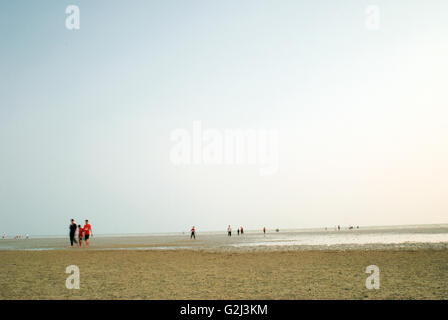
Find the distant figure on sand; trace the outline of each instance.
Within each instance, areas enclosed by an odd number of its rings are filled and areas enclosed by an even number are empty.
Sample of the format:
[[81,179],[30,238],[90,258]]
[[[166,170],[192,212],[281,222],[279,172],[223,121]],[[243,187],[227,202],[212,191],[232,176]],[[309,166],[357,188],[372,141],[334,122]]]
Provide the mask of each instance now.
[[240,233],[240,229],[237,229],[237,234],[239,237]]
[[193,226],[191,230],[191,234],[190,239],[193,238],[195,239],[195,227]]
[[83,230],[84,228],[84,236],[86,244],[86,246],[89,246],[89,240],[91,234],[93,237],[93,233],[91,225],[90,225],[88,220],[85,220],[85,224]]
[[231,235],[231,226],[229,225],[227,229],[228,234],[229,238]]
[[71,224],[69,226],[69,235],[71,247],[73,247],[75,239],[75,235],[77,228],[77,226],[74,220],[75,219],[71,219]]
[[244,231],[242,226],[241,225],[240,230],[241,235],[244,234]]
[[3,232],[2,239],[5,239],[6,238],[6,234],[4,233]]
[[263,233],[266,234],[266,228],[264,226],[263,231]]

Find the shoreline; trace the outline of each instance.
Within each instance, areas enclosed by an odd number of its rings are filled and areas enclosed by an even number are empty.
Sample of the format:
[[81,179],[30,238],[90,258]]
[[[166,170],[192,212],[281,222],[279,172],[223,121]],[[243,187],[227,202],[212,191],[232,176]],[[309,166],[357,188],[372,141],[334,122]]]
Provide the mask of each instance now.
[[[390,231],[395,232],[398,230],[414,230],[418,229],[422,230],[431,230],[448,229],[448,223],[429,223],[425,224],[408,224],[386,225],[374,225],[362,226],[358,229],[355,228],[351,230],[345,226],[339,230],[335,230],[334,226],[330,227],[320,227],[298,228],[289,229],[287,228],[279,228],[280,232],[275,232],[275,229],[268,229],[267,234],[302,233],[329,233],[334,232],[338,233],[351,232],[371,232],[380,231],[385,232]],[[147,237],[159,237],[182,236],[189,236],[189,230],[186,231],[149,232],[147,233],[123,233],[111,234],[107,233],[99,234],[94,233],[96,238],[106,238]],[[36,235],[30,234],[30,238],[35,239],[63,239],[67,238],[67,234],[51,235]],[[226,231],[218,230],[207,230],[203,231],[197,232],[198,235],[210,236],[211,235],[226,235]],[[244,229],[245,234],[250,235],[262,234],[261,229]],[[10,235],[6,240],[15,240]],[[24,238],[19,239],[24,241]],[[21,235],[23,233],[17,233]]]
[[[180,249],[218,251],[274,251],[295,250],[299,251],[312,250],[361,250],[394,249],[448,249],[448,226],[440,225],[438,226],[410,228],[395,228],[368,230],[320,231],[310,232],[297,231],[274,233],[252,233],[248,232],[243,235],[234,235],[230,237],[221,233],[215,234],[198,234],[196,239],[190,239],[188,234],[177,235],[113,236],[96,236],[91,239],[91,249],[116,250],[169,250]],[[70,250],[67,236],[54,238],[6,239],[0,240],[0,251],[22,250],[27,251]]]
[[36,252],[53,251],[57,252],[76,251],[165,251],[181,251],[208,252],[212,253],[227,252],[243,253],[248,252],[291,252],[314,251],[383,251],[387,250],[404,251],[427,250],[434,250],[439,251],[448,250],[448,242],[432,243],[425,243],[418,242],[414,243],[407,243],[387,244],[383,243],[365,244],[321,245],[271,245],[267,246],[261,245],[233,246],[212,247],[167,245],[169,244],[149,246],[122,247],[118,246],[112,247],[96,247],[94,244],[89,247],[74,247],[72,248],[68,246],[64,248],[25,248],[21,249],[9,248],[0,248],[0,252]]

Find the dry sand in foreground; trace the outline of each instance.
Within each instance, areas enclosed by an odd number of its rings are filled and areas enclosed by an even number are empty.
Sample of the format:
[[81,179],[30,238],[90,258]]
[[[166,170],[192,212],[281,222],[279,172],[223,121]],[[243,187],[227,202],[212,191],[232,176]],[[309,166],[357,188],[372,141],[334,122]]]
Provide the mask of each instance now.
[[[33,252],[27,251],[0,251],[0,299],[448,299],[448,250],[430,250],[404,251],[396,250],[374,251],[306,251],[260,252],[205,252],[188,250],[154,251],[100,251],[74,249],[70,250]],[[66,277],[65,268],[74,264],[80,267],[81,290],[68,290],[65,286]],[[373,264],[380,268],[380,290],[367,290],[364,282],[368,276],[365,272],[366,267]]]

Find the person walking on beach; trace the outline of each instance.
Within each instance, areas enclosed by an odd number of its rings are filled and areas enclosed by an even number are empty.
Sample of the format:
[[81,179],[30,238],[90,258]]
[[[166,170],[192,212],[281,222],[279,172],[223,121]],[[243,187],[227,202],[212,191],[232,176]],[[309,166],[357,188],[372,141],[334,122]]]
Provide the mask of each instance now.
[[241,235],[245,234],[244,233],[243,227],[241,225],[240,230]]
[[83,230],[84,228],[84,237],[86,245],[87,246],[89,246],[89,240],[91,234],[93,237],[93,233],[91,225],[90,225],[88,220],[85,220],[85,224]]
[[229,225],[227,229],[228,235],[230,238],[231,236],[231,226]]
[[266,233],[266,228],[264,226],[263,230],[264,236]]
[[69,234],[71,247],[73,247],[73,245],[75,241],[75,235],[77,228],[77,226],[74,220],[75,219],[71,219],[71,223],[69,227]]
[[193,238],[195,239],[195,227],[193,226],[191,230],[191,234],[190,239]]
[[237,234],[239,237],[240,233],[240,229],[237,229]]
[[79,247],[82,247],[82,243],[84,236],[84,230],[81,225],[78,225],[78,237]]

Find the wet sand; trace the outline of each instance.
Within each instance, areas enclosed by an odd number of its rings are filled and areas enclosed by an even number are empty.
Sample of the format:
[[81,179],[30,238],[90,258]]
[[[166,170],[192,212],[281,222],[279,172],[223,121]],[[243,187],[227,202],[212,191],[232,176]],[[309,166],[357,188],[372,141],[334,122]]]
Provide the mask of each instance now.
[[[124,250],[173,250],[182,249],[216,251],[254,251],[299,250],[368,250],[401,249],[417,250],[426,249],[448,249],[448,225],[429,225],[362,228],[358,230],[343,230],[339,231],[319,229],[284,230],[280,232],[268,231],[265,236],[261,231],[246,231],[243,236],[234,235],[227,238],[227,233],[219,232],[213,232],[199,233],[196,240],[190,240],[189,233],[156,234],[138,235],[106,235],[96,236],[91,239],[92,249],[99,250],[113,250],[117,249]],[[15,240],[11,239],[0,240],[0,251],[7,250],[68,250],[68,236],[60,236],[58,237],[45,237]]]
[[[417,250],[301,250],[289,251],[227,251],[215,252],[200,250],[110,250],[70,249],[45,251],[22,251],[8,250],[0,251],[0,299],[448,299],[448,250],[421,249]],[[70,265],[77,265],[80,269],[81,289],[69,291],[65,286],[67,275],[64,270]],[[365,286],[366,275],[365,270],[368,265],[377,265],[380,269],[380,290],[368,290]]]

